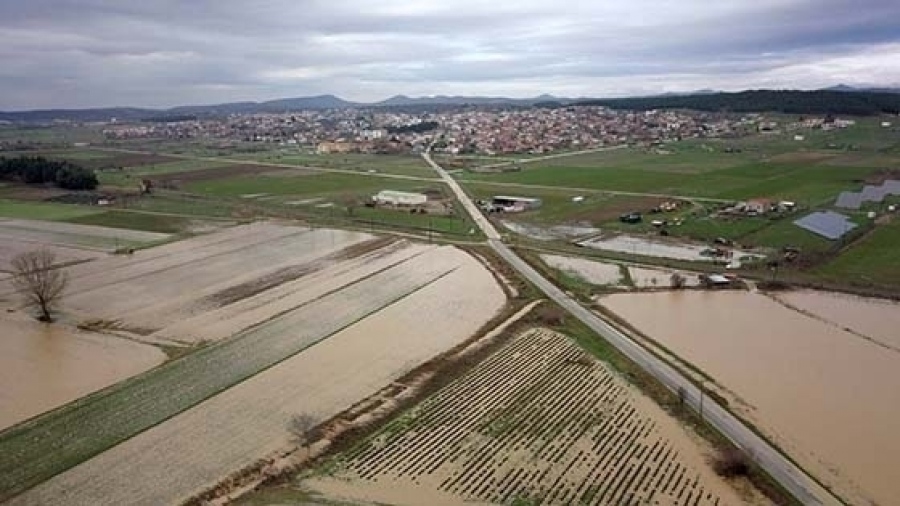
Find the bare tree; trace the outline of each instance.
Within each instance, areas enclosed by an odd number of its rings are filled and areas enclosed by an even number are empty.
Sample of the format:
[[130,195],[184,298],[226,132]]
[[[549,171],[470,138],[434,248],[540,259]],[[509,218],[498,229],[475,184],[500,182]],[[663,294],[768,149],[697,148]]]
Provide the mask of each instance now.
[[65,271],[55,266],[56,262],[56,256],[52,251],[44,249],[20,253],[14,257],[11,262],[13,273],[13,283],[16,289],[24,296],[26,306],[38,309],[41,313],[39,320],[47,322],[53,321],[51,313],[58,305],[68,282],[68,277]]
[[292,416],[287,423],[287,429],[297,443],[309,451],[309,446],[314,438],[313,430],[316,425],[316,419],[311,415],[304,413],[300,413]]

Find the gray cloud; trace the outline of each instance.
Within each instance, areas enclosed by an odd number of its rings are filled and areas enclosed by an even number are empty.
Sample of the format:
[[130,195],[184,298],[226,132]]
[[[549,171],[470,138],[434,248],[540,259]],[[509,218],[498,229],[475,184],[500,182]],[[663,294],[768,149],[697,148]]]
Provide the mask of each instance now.
[[223,0],[121,2],[113,0],[35,0],[0,4],[0,109],[118,105],[162,106],[333,93],[355,100],[375,100],[394,94],[494,94],[530,96],[545,92],[563,95],[608,96],[708,88],[789,87],[814,88],[838,83],[895,85],[900,83],[900,33],[896,28],[900,4],[894,0],[781,0],[680,0],[634,0],[627,2],[484,1],[328,0],[242,2]]

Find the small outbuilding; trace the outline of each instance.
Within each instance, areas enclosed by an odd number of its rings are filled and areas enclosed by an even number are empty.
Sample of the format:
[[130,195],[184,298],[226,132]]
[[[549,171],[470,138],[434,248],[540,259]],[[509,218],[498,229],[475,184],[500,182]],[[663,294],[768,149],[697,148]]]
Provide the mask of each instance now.
[[541,207],[542,203],[541,199],[537,198],[513,196],[494,196],[492,199],[491,204],[495,209],[499,209],[508,212],[518,212],[537,209]]
[[421,206],[426,204],[428,200],[428,196],[424,194],[389,190],[383,190],[372,197],[373,201],[381,205],[406,206]]

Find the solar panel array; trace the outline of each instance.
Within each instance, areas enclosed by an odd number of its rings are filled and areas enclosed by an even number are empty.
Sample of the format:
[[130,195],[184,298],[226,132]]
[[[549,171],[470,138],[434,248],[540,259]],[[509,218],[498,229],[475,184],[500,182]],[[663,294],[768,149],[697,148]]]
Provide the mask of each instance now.
[[859,192],[854,192],[844,191],[839,194],[835,202],[835,207],[847,209],[859,209],[862,204],[862,194]]
[[887,180],[879,186],[867,185],[859,192],[843,192],[837,197],[834,206],[847,209],[859,209],[864,202],[882,202],[885,197],[889,195],[900,195],[900,181],[896,180]]
[[794,221],[794,224],[816,234],[831,240],[836,240],[858,226],[855,223],[851,222],[847,216],[831,211],[816,212]]

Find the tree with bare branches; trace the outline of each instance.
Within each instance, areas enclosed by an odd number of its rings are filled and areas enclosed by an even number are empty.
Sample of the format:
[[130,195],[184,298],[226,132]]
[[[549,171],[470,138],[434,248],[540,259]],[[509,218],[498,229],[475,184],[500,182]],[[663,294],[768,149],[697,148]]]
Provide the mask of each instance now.
[[52,313],[58,305],[68,283],[67,273],[56,265],[56,256],[52,251],[44,249],[20,253],[11,260],[14,287],[23,295],[27,307],[38,309],[40,313],[39,321],[52,322]]
[[306,413],[300,413],[292,416],[287,423],[287,429],[297,443],[309,451],[309,446],[314,438],[313,430],[316,425],[316,418]]

